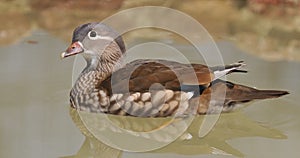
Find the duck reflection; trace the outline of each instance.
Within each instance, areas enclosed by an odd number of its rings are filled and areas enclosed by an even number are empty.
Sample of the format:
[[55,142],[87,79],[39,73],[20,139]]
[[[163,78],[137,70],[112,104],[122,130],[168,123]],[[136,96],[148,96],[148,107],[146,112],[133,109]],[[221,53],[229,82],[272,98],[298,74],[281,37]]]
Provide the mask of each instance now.
[[[205,117],[211,117],[209,116],[199,115],[192,118],[178,118],[174,119],[170,118],[142,118],[91,113],[78,111],[70,107],[70,113],[73,120],[82,133],[87,137],[81,148],[76,155],[67,158],[92,157],[119,158],[124,150],[128,151],[132,151],[152,153],[158,153],[162,154],[167,153],[174,153],[182,155],[218,154],[225,155],[232,155],[240,157],[245,156],[240,151],[230,146],[226,141],[237,138],[248,137],[259,137],[275,139],[285,139],[287,138],[282,132],[254,121],[241,112],[226,113],[222,114],[212,130],[204,137],[200,138],[198,135],[201,124]],[[186,129],[185,132],[180,133],[182,129]],[[165,131],[161,131],[164,127]]]

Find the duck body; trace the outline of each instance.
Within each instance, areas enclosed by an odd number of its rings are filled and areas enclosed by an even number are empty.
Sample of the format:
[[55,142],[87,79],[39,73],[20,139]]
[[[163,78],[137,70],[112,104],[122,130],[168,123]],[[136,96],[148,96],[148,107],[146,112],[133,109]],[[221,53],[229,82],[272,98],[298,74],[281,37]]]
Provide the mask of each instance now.
[[210,67],[199,64],[185,64],[173,61],[164,60],[144,59],[136,60],[125,65],[121,66],[120,60],[126,51],[123,40],[112,28],[100,23],[90,23],[79,26],[75,29],[71,46],[62,55],[63,58],[82,53],[87,62],[87,66],[79,76],[72,89],[70,95],[71,106],[79,110],[98,113],[106,113],[120,115],[127,115],[141,117],[158,117],[177,116],[195,114],[207,114],[223,112],[229,112],[238,109],[242,103],[248,102],[258,99],[275,98],[289,93],[288,92],[276,90],[261,90],[221,80],[220,78],[225,75],[236,72],[248,72],[241,69],[245,64],[243,62],[239,62],[225,66]]

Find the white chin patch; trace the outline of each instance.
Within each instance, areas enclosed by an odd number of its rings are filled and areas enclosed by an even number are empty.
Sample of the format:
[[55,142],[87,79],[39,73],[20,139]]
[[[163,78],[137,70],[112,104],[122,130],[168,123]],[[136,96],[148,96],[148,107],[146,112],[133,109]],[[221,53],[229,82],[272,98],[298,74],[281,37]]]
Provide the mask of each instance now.
[[79,41],[76,42],[80,45],[80,47],[84,49],[83,44]]

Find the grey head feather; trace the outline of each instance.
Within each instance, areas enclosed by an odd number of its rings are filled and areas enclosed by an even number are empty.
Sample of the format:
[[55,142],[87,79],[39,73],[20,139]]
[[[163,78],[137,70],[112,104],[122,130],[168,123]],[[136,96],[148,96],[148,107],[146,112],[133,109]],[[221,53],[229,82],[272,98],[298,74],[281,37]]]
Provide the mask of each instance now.
[[102,23],[90,22],[92,23],[87,23],[79,26],[74,30],[73,34],[72,43],[78,41],[82,42],[90,31],[94,29],[98,31],[108,33],[106,34],[113,38],[114,38],[116,43],[117,43],[120,48],[120,51],[121,49],[122,53],[125,53],[126,50],[124,42],[120,34],[110,27]]

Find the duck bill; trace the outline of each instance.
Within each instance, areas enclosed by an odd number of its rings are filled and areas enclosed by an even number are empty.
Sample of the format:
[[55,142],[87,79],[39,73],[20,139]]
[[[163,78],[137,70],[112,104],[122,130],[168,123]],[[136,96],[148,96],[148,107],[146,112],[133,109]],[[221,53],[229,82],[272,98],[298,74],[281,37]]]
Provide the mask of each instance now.
[[61,54],[61,58],[63,59],[64,58],[78,54],[83,52],[83,50],[84,50],[82,45],[81,42],[78,41],[73,43],[67,48],[67,50]]

